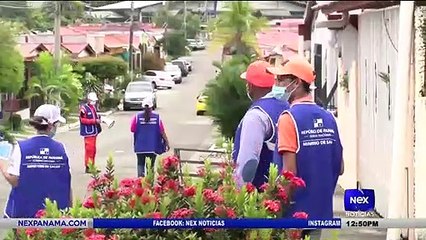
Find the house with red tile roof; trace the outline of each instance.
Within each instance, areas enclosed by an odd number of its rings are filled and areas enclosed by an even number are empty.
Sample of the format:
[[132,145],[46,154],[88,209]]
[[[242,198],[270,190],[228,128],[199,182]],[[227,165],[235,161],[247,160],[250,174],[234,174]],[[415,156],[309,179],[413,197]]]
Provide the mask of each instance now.
[[48,48],[42,44],[30,43],[24,43],[22,44],[18,44],[18,46],[17,47],[23,57],[25,62],[30,62],[34,60],[41,52],[48,51]]

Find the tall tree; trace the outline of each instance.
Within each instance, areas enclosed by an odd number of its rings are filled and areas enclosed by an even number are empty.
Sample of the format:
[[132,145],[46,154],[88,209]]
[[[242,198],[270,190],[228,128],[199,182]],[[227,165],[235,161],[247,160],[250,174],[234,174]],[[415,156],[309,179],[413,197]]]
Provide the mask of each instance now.
[[259,17],[254,16],[254,11],[248,1],[233,1],[231,2],[226,2],[225,6],[228,10],[221,13],[216,20],[213,33],[213,46],[235,46],[237,54],[245,54],[252,48],[257,50],[258,48],[256,36],[256,33],[267,26],[267,18]]
[[24,24],[28,27],[31,27],[32,22],[32,9],[28,6],[27,1],[10,1],[8,2],[2,2],[0,6],[0,14],[1,18],[6,20],[9,21],[19,22]]

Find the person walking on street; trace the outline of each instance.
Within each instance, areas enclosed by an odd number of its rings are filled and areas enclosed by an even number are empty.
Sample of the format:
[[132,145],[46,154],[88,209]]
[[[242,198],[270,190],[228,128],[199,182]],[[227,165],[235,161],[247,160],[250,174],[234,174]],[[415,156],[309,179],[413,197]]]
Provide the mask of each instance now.
[[[292,203],[288,210],[284,213],[284,217],[291,217],[294,212],[302,211],[307,213],[309,218],[320,219],[329,219],[333,217],[333,196],[339,175],[343,174],[344,169],[343,158],[343,148],[341,144],[336,120],[332,113],[319,106],[315,103],[311,94],[311,87],[315,79],[315,72],[310,63],[304,57],[296,56],[283,65],[275,68],[268,68],[268,71],[276,75],[278,80],[286,89],[286,98],[291,104],[290,108],[281,115],[278,122],[278,150],[282,157],[284,170],[290,171],[305,181],[306,187],[290,193]],[[320,239],[321,230],[303,231],[303,237],[310,234],[311,240]]]
[[85,152],[85,172],[89,174],[89,164],[95,164],[97,135],[102,132],[101,122],[101,118],[98,114],[97,107],[98,98],[95,92],[90,92],[87,97],[88,102],[80,107],[80,135],[84,138]]
[[137,156],[137,169],[138,177],[142,177],[145,176],[145,169],[146,159],[149,158],[151,159],[151,166],[153,169],[157,155],[159,155],[170,150],[169,143],[164,127],[163,123],[160,118],[159,114],[152,110],[153,104],[152,100],[146,98],[142,103],[144,110],[133,117],[131,124],[131,131],[134,136],[134,150]]
[[288,108],[288,103],[275,97],[271,91],[274,84],[274,75],[265,70],[271,65],[264,61],[256,61],[248,66],[247,71],[241,74],[241,78],[246,80],[248,97],[252,100],[252,104],[241,121],[236,131],[234,142],[234,149],[232,156],[236,164],[235,174],[238,186],[242,186],[245,183],[250,182],[259,189],[267,181],[270,165],[272,162],[276,136],[276,125],[279,115]]
[[45,199],[48,198],[57,203],[60,210],[72,206],[71,176],[69,164],[69,159],[63,144],[53,139],[57,127],[60,122],[65,124],[65,119],[61,116],[59,107],[53,105],[45,104],[36,109],[34,116],[29,123],[37,130],[37,135],[25,140],[20,141],[15,145],[9,160],[10,164],[1,163],[0,168],[3,175],[12,188],[7,201],[4,213],[4,217],[9,218],[32,218],[36,217],[38,211],[45,208]]

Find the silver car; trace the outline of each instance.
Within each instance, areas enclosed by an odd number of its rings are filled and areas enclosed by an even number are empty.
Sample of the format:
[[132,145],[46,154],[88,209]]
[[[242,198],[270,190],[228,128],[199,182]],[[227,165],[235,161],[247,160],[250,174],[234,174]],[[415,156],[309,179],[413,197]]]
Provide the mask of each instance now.
[[157,101],[156,92],[157,90],[153,88],[151,82],[147,81],[133,81],[135,82],[130,82],[127,86],[124,94],[123,109],[126,111],[132,109],[142,109],[142,101],[146,98],[152,98],[153,104],[153,109],[157,109]]

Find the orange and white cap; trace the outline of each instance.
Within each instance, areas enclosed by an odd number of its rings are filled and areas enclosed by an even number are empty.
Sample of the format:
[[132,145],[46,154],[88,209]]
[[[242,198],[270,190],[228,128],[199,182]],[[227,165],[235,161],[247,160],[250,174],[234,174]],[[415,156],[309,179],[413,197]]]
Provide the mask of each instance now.
[[240,77],[250,83],[258,87],[265,87],[263,88],[271,87],[274,85],[275,77],[274,75],[266,71],[266,69],[271,66],[268,62],[259,60],[252,63],[248,66],[247,71],[241,74]]
[[295,56],[290,58],[289,57],[288,61],[284,62],[283,65],[276,67],[271,67],[267,68],[267,71],[275,75],[292,75],[297,77],[309,84],[312,84],[315,80],[316,77],[314,69],[310,63],[308,62],[306,58],[299,56]]

